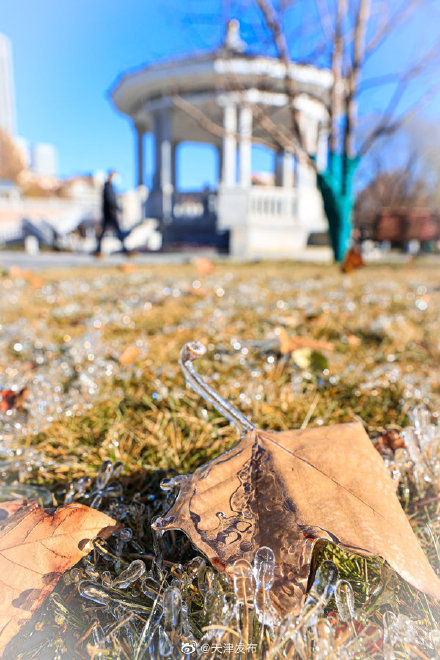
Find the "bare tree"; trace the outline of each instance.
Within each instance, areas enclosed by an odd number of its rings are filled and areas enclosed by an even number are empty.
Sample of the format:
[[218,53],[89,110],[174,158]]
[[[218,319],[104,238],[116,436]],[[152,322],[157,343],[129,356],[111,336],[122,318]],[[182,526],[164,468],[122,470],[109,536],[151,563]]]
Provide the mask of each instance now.
[[[381,136],[390,134],[398,129],[406,119],[438,92],[438,88],[433,88],[403,113],[398,114],[399,103],[409,84],[431,64],[438,59],[440,42],[424,51],[404,72],[386,78],[387,83],[394,82],[394,90],[379,119],[361,144],[357,146],[358,122],[358,102],[362,88],[364,68],[369,57],[392,34],[396,27],[409,19],[423,4],[422,0],[406,0],[393,12],[385,13],[386,3],[382,2],[373,4],[375,0],[337,0],[333,3],[323,0],[316,5],[327,34],[328,57],[333,75],[329,112],[329,143],[328,166],[324,172],[317,171],[317,183],[322,195],[324,207],[329,223],[330,236],[335,259],[341,262],[349,246],[351,232],[354,195],[353,188],[353,178],[360,160]],[[271,0],[256,0],[277,45],[278,57],[287,64],[287,51],[283,44],[283,26]],[[294,129],[293,143],[304,151],[304,141],[298,124]],[[366,82],[370,90],[384,82],[380,80]],[[373,8],[382,12],[382,20],[373,19]],[[294,92],[290,86],[286,84],[286,91],[292,103]]]
[[19,175],[24,169],[25,165],[23,157],[13,139],[11,135],[4,130],[0,128],[0,179],[17,182]]
[[371,182],[357,195],[354,207],[354,220],[357,227],[368,232],[371,238],[376,220],[385,209],[395,212],[399,212],[403,210],[407,213],[421,207],[426,210],[431,210],[431,201],[423,179],[412,179],[411,168],[404,167],[387,172],[378,172]]
[[[370,179],[357,195],[354,209],[355,225],[370,230],[384,208],[396,212],[410,213],[418,208],[435,215],[440,212],[440,131],[437,125],[433,122],[411,120],[405,124],[399,134],[385,139],[387,144],[381,144],[379,149],[375,149],[371,155],[369,169]],[[397,165],[382,155],[399,150],[405,153],[405,158]]]
[[[275,144],[281,148],[289,148],[299,160],[306,161],[316,172],[317,184],[322,196],[324,209],[328,219],[331,242],[336,261],[342,261],[350,243],[354,194],[353,179],[360,161],[378,139],[396,131],[408,117],[413,115],[440,90],[434,84],[414,102],[402,111],[402,100],[410,84],[439,61],[440,41],[422,48],[403,71],[395,72],[388,70],[386,61],[382,75],[368,81],[365,76],[368,61],[402,25],[418,15],[423,8],[430,5],[430,0],[402,0],[401,5],[383,0],[251,0],[269,38],[272,50],[285,67],[284,86],[290,112],[290,122],[287,129],[274,124],[263,107],[252,105],[253,117],[264,129]],[[306,58],[310,63],[327,66],[332,72],[332,85],[329,103],[327,108],[329,129],[328,164],[325,171],[319,171],[314,158],[307,150],[307,143],[299,119],[296,101],[297,93],[291,63],[297,51],[298,42],[302,44],[303,54],[310,48]],[[359,108],[372,93],[377,93],[377,88],[384,85],[393,87],[392,93],[383,97],[383,106],[378,119],[360,142],[359,135]],[[308,39],[297,33],[295,42],[290,40],[287,16],[289,7],[297,13],[308,28]],[[240,5],[244,13],[249,9],[249,1],[237,0],[237,10]],[[237,85],[231,77],[231,88]],[[215,129],[221,135],[222,126]]]

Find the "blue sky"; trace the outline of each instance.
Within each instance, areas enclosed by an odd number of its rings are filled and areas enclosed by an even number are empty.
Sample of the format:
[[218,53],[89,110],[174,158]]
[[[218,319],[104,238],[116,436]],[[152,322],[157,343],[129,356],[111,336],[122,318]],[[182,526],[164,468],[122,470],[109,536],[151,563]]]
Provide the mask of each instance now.
[[[124,189],[134,184],[134,139],[129,122],[115,111],[108,99],[108,90],[120,72],[172,56],[218,46],[222,31],[222,15],[215,0],[188,0],[184,2],[167,0],[0,0],[0,30],[12,39],[16,98],[19,134],[32,142],[51,142],[57,147],[60,173],[65,176],[115,167],[122,173]],[[387,70],[398,69],[400,61],[412,59],[425,44],[435,38],[438,24],[432,12],[416,19],[370,61],[368,74],[372,76],[382,73],[386,64]],[[209,148],[183,146],[180,151],[178,181],[182,188],[200,187],[216,180],[216,165],[214,153]],[[388,89],[383,86],[367,96],[365,111],[374,112],[382,106]],[[433,81],[425,76],[407,95],[402,107],[424,94]],[[264,170],[270,168],[272,156],[256,148],[253,159],[253,170]],[[245,16],[243,31],[245,38],[255,41],[264,37],[264,31],[256,32]],[[423,112],[432,119],[440,114],[440,99],[438,95]],[[149,139],[146,151],[147,184],[152,170],[152,148]],[[249,5],[251,0],[242,0],[242,5]]]

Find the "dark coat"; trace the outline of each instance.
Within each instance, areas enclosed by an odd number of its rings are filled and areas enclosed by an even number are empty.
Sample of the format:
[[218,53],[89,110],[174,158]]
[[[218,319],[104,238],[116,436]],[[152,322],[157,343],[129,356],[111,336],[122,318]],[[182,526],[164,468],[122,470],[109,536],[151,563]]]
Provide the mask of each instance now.
[[116,225],[118,222],[118,215],[119,207],[117,201],[116,195],[112,184],[110,181],[106,181],[104,186],[102,199],[103,203],[102,207],[103,217],[104,224],[111,224]]

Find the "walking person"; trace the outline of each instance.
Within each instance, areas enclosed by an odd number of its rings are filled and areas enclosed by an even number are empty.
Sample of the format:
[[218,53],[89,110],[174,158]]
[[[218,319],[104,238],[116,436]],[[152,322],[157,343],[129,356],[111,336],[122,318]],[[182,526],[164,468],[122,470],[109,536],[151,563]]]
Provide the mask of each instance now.
[[118,212],[120,211],[120,207],[118,204],[113,184],[114,179],[117,175],[116,171],[113,170],[109,172],[108,177],[104,185],[102,197],[102,225],[101,232],[97,240],[97,247],[95,252],[96,256],[101,254],[101,245],[103,237],[108,230],[111,230],[115,232],[122,245],[122,251],[127,252],[128,251],[125,245],[125,238],[118,221]]

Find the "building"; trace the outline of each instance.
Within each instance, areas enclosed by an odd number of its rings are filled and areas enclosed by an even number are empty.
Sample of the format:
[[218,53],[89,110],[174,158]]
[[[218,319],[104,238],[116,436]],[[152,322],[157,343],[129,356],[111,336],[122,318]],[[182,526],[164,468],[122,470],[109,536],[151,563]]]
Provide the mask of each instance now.
[[77,249],[76,243],[69,243],[67,238],[80,224],[91,228],[101,220],[101,185],[95,181],[93,176],[76,177],[63,181],[47,176],[38,177],[29,171],[21,182],[22,196],[10,186],[0,185],[0,245],[25,239],[30,233],[35,236],[44,244],[51,245],[62,237],[66,248]]
[[375,219],[372,235],[372,239],[380,242],[387,241],[393,247],[405,248],[411,241],[415,241],[420,245],[426,248],[433,247],[440,239],[440,213],[435,213],[427,208],[415,207],[410,209],[406,208],[397,209],[387,208],[383,208]]
[[15,99],[12,57],[12,49],[10,40],[5,34],[0,34],[0,127],[12,135],[15,135],[17,129]]
[[30,146],[29,141],[25,138],[21,136],[16,136],[14,140],[22,158],[25,168],[28,169],[30,168],[32,159]]
[[[121,75],[111,89],[110,96],[114,106],[131,120],[134,129],[137,181],[140,186],[144,183],[144,134],[153,132],[155,144],[154,178],[146,209],[147,215],[160,220],[165,243],[184,242],[186,236],[193,242],[216,244],[221,240],[221,232],[229,232],[229,253],[239,257],[289,256],[306,246],[312,235],[326,233],[327,225],[314,171],[306,164],[295,160],[289,151],[278,151],[273,185],[252,185],[251,143],[263,140],[277,151],[277,147],[270,135],[255,118],[262,109],[272,122],[281,127],[290,125],[288,101],[285,91],[285,66],[278,59],[246,53],[227,42],[225,46],[217,51],[153,65]],[[308,151],[316,156],[319,166],[325,167],[327,154],[328,116],[326,108],[329,98],[332,80],[331,71],[293,63],[288,74],[294,79],[297,92],[296,103],[300,121],[306,133]],[[212,143],[218,150],[218,184],[216,190],[180,193],[176,188],[176,151],[182,141]]]
[[55,177],[57,174],[57,153],[55,148],[52,144],[46,143],[37,143],[33,146],[32,153],[32,164],[31,168],[33,173],[39,176],[44,176]]
[[20,190],[16,184],[12,181],[0,180],[0,206],[2,202],[14,203],[20,199],[21,195]]

